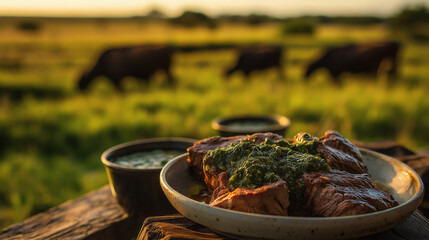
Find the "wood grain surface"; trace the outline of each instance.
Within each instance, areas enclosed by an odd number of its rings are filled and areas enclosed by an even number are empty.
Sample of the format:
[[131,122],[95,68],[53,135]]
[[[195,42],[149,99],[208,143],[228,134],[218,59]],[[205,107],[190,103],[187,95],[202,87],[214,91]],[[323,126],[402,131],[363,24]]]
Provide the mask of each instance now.
[[[231,239],[231,238],[217,234],[217,233],[194,222],[179,214],[176,215],[148,217],[143,224],[141,231],[137,239],[140,240],[174,240],[193,239],[197,240],[218,239]],[[418,211],[416,211],[402,223],[398,225],[394,228],[388,231],[362,238],[357,238],[360,240],[400,240],[429,239],[429,221]]]
[[129,239],[136,234],[137,223],[130,218],[120,207],[111,193],[109,186],[105,186],[80,198],[65,203],[59,206],[42,213],[29,218],[23,222],[11,226],[0,232],[0,239],[38,239],[42,240],[57,239]]

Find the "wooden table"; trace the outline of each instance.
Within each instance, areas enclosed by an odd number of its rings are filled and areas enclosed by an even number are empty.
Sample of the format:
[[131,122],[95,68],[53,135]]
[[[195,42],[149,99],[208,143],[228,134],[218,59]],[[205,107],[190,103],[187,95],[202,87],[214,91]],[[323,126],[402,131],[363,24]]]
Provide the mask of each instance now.
[[[129,217],[116,202],[108,186],[105,186],[79,198],[64,203],[45,212],[33,216],[22,222],[10,226],[0,231],[0,239],[118,239],[222,239],[229,239],[216,233],[205,227],[195,223],[179,214],[164,216],[148,216],[137,219]],[[429,239],[429,222],[427,218],[429,214],[429,198],[426,197],[418,210],[402,223],[388,231],[360,239]],[[424,182],[429,186],[429,157],[416,154],[408,149],[395,143],[390,142],[366,143],[354,142],[356,145],[386,154],[405,162],[415,169],[422,177]]]

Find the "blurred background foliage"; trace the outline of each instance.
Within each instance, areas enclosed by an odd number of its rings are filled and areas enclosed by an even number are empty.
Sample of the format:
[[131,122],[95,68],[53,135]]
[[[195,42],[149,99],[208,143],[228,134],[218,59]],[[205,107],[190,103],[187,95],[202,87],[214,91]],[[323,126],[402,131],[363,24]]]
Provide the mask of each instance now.
[[[1,228],[107,184],[107,178],[100,161],[101,152],[113,145],[142,138],[176,136],[200,139],[218,134],[209,127],[211,120],[219,116],[242,114],[281,114],[291,118],[292,124],[286,137],[291,138],[298,132],[305,131],[320,136],[326,129],[336,129],[350,139],[361,141],[397,141],[414,150],[429,148],[429,26],[428,9],[424,6],[406,7],[392,17],[359,16],[355,17],[307,16],[291,18],[281,18],[255,14],[247,15],[222,15],[214,18],[200,12],[186,11],[178,17],[168,17],[156,8],[143,16],[124,18],[44,18],[2,17],[0,24],[0,81],[0,222]],[[103,49],[114,46],[134,45],[148,43],[168,43],[176,49],[173,60],[173,74],[177,82],[175,86],[166,86],[163,74],[158,74],[145,84],[132,78],[125,79],[125,91],[119,94],[107,80],[99,77],[86,94],[77,91],[76,82],[83,70],[91,66]],[[343,75],[344,84],[340,86],[333,85],[326,71],[318,71],[310,82],[305,82],[303,76],[307,64],[317,57],[325,48],[350,43],[360,43],[395,39],[404,43],[400,53],[399,76],[395,84],[389,84],[385,76],[372,77],[356,75]],[[275,70],[253,73],[248,80],[238,73],[226,80],[221,73],[235,61],[235,48],[251,44],[278,44],[284,47],[283,68],[285,79],[279,79]]]
[[418,5],[414,6],[409,6],[404,8],[392,18],[390,22],[391,28],[396,34],[402,34],[414,40],[421,41],[429,41],[429,28],[428,24],[429,20],[429,9],[424,5]]

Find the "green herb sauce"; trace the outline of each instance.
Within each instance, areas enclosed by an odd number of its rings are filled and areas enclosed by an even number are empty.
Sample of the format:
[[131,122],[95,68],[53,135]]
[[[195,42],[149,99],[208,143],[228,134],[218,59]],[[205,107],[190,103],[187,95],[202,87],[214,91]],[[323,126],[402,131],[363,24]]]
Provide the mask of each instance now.
[[257,127],[262,127],[273,126],[277,124],[275,122],[259,121],[237,121],[235,122],[231,122],[226,124],[227,126],[234,127],[242,128]]
[[227,172],[231,189],[243,187],[250,188],[256,188],[282,179],[286,181],[291,192],[290,199],[296,201],[302,200],[304,196],[305,187],[302,180],[302,176],[305,172],[330,169],[325,160],[316,151],[316,140],[304,141],[292,144],[285,141],[281,140],[275,142],[268,140],[260,144],[256,144],[252,141],[243,142],[224,148],[219,148],[208,152],[204,159],[203,165],[206,170],[213,168],[218,170]]
[[318,153],[317,149],[317,144],[321,144],[320,143],[317,138],[314,137],[307,133],[299,133],[295,139],[295,143],[294,144],[290,144],[290,148],[296,151],[304,153],[308,153],[313,155],[317,155]]
[[185,151],[173,150],[168,150],[156,149],[154,150],[138,152],[127,155],[121,156],[115,159],[114,162],[120,165],[128,167],[140,168],[155,167],[163,167],[168,161],[181,154],[185,153]]

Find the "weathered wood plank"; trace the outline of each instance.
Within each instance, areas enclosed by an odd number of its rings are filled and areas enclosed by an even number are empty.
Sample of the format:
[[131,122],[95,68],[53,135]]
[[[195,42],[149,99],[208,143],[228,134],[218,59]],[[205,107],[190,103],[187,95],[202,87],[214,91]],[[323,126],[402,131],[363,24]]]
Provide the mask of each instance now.
[[395,227],[392,231],[396,233],[398,235],[405,239],[415,239],[413,240],[422,239],[429,239],[429,223],[428,219],[424,217],[422,213],[421,213],[417,210],[408,218],[402,223]]
[[[200,225],[192,221],[181,215],[170,215],[166,216],[148,217],[144,222],[137,240],[180,240],[185,239],[204,240],[208,240],[231,239],[220,235],[211,230]],[[384,232],[369,236],[355,239],[356,240],[382,240],[386,239],[393,240],[404,240],[429,239],[429,222],[419,211],[415,211],[412,215],[403,222],[394,228]]]
[[136,235],[136,229],[138,229],[137,221],[130,219],[126,213],[122,210],[111,193],[109,186],[105,186],[80,198],[69,201],[59,206],[42,213],[29,218],[23,222],[9,226],[0,232],[0,239],[96,239],[126,239]]
[[194,222],[183,216],[184,215],[177,214],[173,215],[148,217],[143,224],[141,230],[137,239],[140,240],[175,240],[190,239],[207,240],[211,240],[230,239],[230,238],[221,236],[216,233],[208,228]]

